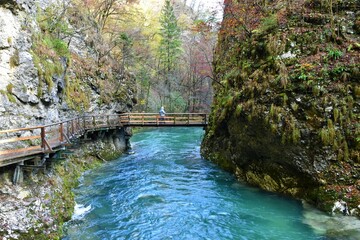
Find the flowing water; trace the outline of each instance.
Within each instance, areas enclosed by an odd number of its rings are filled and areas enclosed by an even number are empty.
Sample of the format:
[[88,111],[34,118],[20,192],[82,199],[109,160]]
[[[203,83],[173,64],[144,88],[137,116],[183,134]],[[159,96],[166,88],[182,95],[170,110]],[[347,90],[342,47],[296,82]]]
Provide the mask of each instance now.
[[64,240],[77,239],[190,239],[277,239],[360,239],[358,220],[349,217],[331,218],[296,201],[250,187],[238,182],[232,175],[220,169],[209,161],[202,159],[199,152],[203,130],[199,128],[159,128],[137,133],[131,138],[133,154],[125,155],[115,161],[110,162],[97,169],[85,173],[81,179],[81,184],[75,191],[77,205],[72,220],[66,224]]

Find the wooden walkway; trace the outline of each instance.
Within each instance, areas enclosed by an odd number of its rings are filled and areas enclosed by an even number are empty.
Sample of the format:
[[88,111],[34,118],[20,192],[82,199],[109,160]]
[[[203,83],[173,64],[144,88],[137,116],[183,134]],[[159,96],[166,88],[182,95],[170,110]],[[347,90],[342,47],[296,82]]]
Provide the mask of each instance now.
[[196,113],[184,113],[168,114],[162,118],[157,113],[128,113],[130,114],[108,115],[101,115],[81,116],[61,122],[47,125],[33,127],[5,130],[0,130],[0,167],[22,162],[28,160],[47,154],[54,153],[65,148],[67,145],[71,145],[72,141],[82,137],[89,131],[101,131],[125,127],[203,127],[207,125],[207,115]]

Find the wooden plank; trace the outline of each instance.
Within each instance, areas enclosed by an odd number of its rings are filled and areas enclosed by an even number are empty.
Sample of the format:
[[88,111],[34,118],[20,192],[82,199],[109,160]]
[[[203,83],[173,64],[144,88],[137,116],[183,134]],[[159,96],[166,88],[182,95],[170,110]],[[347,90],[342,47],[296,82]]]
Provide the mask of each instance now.
[[23,141],[27,140],[38,139],[42,137],[38,135],[36,136],[31,136],[23,137],[19,137],[7,139],[2,139],[0,140],[0,144],[5,143],[10,143],[12,142]]
[[16,149],[2,150],[0,152],[0,157],[1,155],[14,154],[24,152],[36,150],[41,150],[41,147],[39,146],[31,146],[33,147],[21,148]]
[[0,130],[0,134],[7,133],[17,132],[24,131],[29,131],[37,129],[39,129],[42,127],[40,126],[35,126],[37,127],[22,128],[14,129],[4,130]]

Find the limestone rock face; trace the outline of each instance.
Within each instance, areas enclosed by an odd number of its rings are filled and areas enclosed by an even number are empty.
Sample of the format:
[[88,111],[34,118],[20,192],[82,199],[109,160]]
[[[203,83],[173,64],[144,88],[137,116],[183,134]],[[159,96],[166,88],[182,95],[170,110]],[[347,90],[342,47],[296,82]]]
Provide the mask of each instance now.
[[[53,66],[57,63],[50,59],[44,60],[39,65],[39,56],[34,55],[34,39],[42,31],[36,19],[40,11],[58,2],[57,0],[2,0],[0,4],[0,123],[0,129],[18,128],[27,127],[57,122],[63,119],[71,118],[75,115],[86,112],[99,114],[104,113],[121,113],[131,111],[134,104],[132,100],[135,95],[135,77],[127,73],[117,77],[117,82],[123,87],[121,98],[113,100],[110,95],[105,102],[100,98],[104,98],[100,88],[104,78],[96,75],[95,70],[87,75],[83,74],[80,79],[75,72],[74,68],[78,67],[78,72],[82,70],[80,65],[90,65],[94,63],[77,62],[81,57],[89,59],[94,55],[86,40],[85,36],[77,32],[71,41],[65,38],[70,44],[69,51],[80,57],[72,63],[73,67],[68,66],[70,61],[67,57],[60,57],[56,59],[60,64],[63,70],[45,70],[46,65]],[[70,25],[69,21],[64,21],[71,30],[77,27]],[[84,107],[80,107],[78,102],[81,97]],[[79,79],[74,83],[72,79]],[[40,5],[40,10],[36,7]],[[51,56],[52,52],[47,52]]]
[[[331,212],[335,202],[344,201],[355,216],[359,214],[360,194],[360,75],[360,36],[356,31],[357,27],[359,2],[350,0],[338,3],[336,12],[331,13],[317,0],[302,2],[275,1],[259,6],[249,6],[243,1],[235,1],[227,0],[226,7],[214,64],[217,78],[214,82],[215,97],[210,119],[202,145],[202,155],[233,172],[241,179],[264,189],[304,199],[323,210]],[[243,22],[235,20],[245,8],[248,18]]]
[[[112,66],[105,69],[91,68],[95,61],[94,51],[81,31],[76,32],[70,41],[68,35],[57,38],[47,35],[38,20],[42,15],[44,9],[58,3],[63,4],[67,1],[49,0],[0,0],[0,130],[18,128],[22,128],[54,123],[82,114],[101,114],[130,112],[135,102],[136,89],[135,77],[129,73],[117,73]],[[58,239],[62,222],[70,219],[74,202],[72,190],[80,173],[104,160],[110,160],[118,157],[129,147],[130,129],[115,129],[92,136],[92,141],[86,142],[74,155],[75,160],[69,157],[64,164],[60,163],[44,174],[36,174],[24,173],[24,186],[15,185],[11,182],[13,171],[16,165],[5,166],[0,175],[0,239],[54,239]],[[70,29],[76,29],[70,23],[78,23],[65,18],[62,24]],[[56,52],[53,42],[67,47],[60,53]],[[17,147],[27,147],[30,143],[23,141]],[[7,149],[9,144],[0,144],[0,151]],[[115,91],[110,83],[117,84]],[[40,135],[40,131],[35,130],[34,134]],[[98,44],[102,44],[100,35]],[[21,133],[24,138],[27,133]],[[89,25],[82,28],[88,29]],[[0,138],[6,134],[0,134]]]

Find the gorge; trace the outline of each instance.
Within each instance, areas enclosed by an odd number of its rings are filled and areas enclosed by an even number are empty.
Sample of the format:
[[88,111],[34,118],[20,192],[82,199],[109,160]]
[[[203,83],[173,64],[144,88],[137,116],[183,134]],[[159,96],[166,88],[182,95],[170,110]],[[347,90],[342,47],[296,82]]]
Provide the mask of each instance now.
[[[145,1],[19,0],[2,0],[0,7],[0,130],[35,126],[58,122],[84,114],[119,114],[133,112],[156,112],[163,104],[168,112],[210,112],[210,120],[201,143],[201,155],[236,176],[239,181],[279,195],[302,200],[322,210],[327,216],[360,215],[360,102],[360,3],[356,0],[283,0],[267,1],[225,0],[222,26],[217,26],[213,14],[193,12],[188,6],[188,1],[168,1],[168,13],[178,25],[171,30],[177,37],[172,44],[174,56],[166,56],[159,28],[164,30],[162,8],[163,4],[143,10],[139,7]],[[44,169],[26,172],[24,184],[15,185],[11,182],[15,164],[2,168],[0,174],[0,236],[6,239],[59,239],[62,235],[62,224],[71,219],[75,206],[73,190],[83,172],[118,158],[126,150],[126,141],[132,133],[129,129],[122,129],[118,132],[111,132],[87,142],[70,147],[69,153],[61,162],[49,161]],[[107,5],[117,14],[102,15]],[[218,38],[214,56],[212,50],[216,42],[216,33]],[[7,150],[6,146],[1,144],[0,151]],[[341,207],[333,212],[336,203]]]

